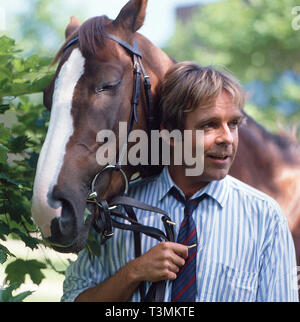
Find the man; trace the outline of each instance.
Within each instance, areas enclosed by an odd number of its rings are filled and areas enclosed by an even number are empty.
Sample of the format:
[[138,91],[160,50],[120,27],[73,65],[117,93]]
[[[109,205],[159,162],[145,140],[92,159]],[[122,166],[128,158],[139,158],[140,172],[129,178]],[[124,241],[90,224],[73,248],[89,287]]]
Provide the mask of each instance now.
[[[185,162],[177,166],[171,158],[171,164],[165,167],[158,177],[144,180],[131,186],[129,195],[167,211],[176,224],[175,231],[176,243],[168,242],[158,243],[155,239],[142,235],[142,256],[135,259],[133,233],[116,229],[114,236],[101,246],[101,256],[91,258],[86,250],[80,252],[77,261],[71,264],[66,273],[63,301],[140,301],[138,286],[141,281],[154,282],[167,279],[164,301],[298,301],[295,252],[293,243],[286,219],[277,203],[266,195],[231,177],[228,173],[236,154],[238,143],[238,129],[243,119],[244,92],[238,82],[229,73],[218,71],[210,67],[202,68],[193,63],[185,62],[174,65],[167,74],[162,85],[161,114],[162,129],[170,131],[175,129],[196,131],[201,130],[204,135],[204,172],[194,176],[186,176],[186,170],[192,167]],[[137,210],[137,219],[145,225],[164,229],[159,215]],[[195,152],[198,143],[193,135],[192,145]],[[189,202],[194,204],[194,209],[190,210],[186,208]],[[173,152],[175,142],[171,139],[170,144]],[[188,237],[184,236],[188,231]]]

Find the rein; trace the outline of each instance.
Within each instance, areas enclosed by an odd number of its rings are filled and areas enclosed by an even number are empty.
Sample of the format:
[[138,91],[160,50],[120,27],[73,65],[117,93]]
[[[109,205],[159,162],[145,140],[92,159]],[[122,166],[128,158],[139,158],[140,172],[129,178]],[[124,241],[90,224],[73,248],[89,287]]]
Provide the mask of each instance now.
[[[126,175],[121,166],[122,160],[127,144],[123,144],[121,151],[118,155],[116,165],[108,165],[101,170],[93,179],[91,185],[91,191],[86,202],[92,202],[98,207],[99,215],[93,222],[93,226],[96,232],[103,235],[102,244],[108,239],[113,236],[113,228],[117,228],[125,230],[131,230],[134,234],[135,258],[141,256],[141,233],[161,241],[174,241],[174,225],[167,213],[160,209],[131,198],[127,196],[129,182]],[[138,113],[137,109],[139,103],[141,83],[141,74],[143,74],[144,82],[144,89],[146,98],[147,110],[147,125],[149,134],[154,124],[153,107],[150,78],[146,73],[141,60],[142,56],[135,38],[133,46],[111,34],[107,34],[106,37],[116,42],[128,51],[133,60],[133,70],[134,76],[133,91],[131,103],[131,109],[127,137],[132,129],[134,122],[138,123]],[[125,185],[124,193],[111,199],[110,201],[102,200],[98,201],[95,187],[97,179],[105,172],[110,170],[120,172],[123,178]],[[166,284],[166,281],[161,281],[151,284],[147,294],[145,294],[146,287],[144,282],[140,283],[139,288],[142,302],[159,302],[163,301]],[[152,227],[143,225],[139,223],[133,208],[138,208],[147,211],[153,212],[160,215],[165,229],[165,233],[159,229]],[[64,51],[73,44],[79,41],[79,37],[75,37],[65,46]],[[115,217],[122,218],[130,224],[122,223],[111,217]],[[118,208],[118,206],[123,206],[127,215],[124,215]]]

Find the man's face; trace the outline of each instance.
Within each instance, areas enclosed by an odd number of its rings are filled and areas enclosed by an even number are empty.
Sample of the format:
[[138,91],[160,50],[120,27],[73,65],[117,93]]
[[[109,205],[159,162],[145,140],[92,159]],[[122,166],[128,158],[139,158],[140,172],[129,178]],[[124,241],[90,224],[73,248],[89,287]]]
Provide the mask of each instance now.
[[209,182],[213,180],[221,180],[227,175],[235,157],[238,145],[238,128],[243,118],[243,115],[239,107],[233,104],[231,95],[225,91],[223,91],[216,101],[214,105],[210,107],[200,107],[187,114],[185,122],[185,130],[200,130],[204,131],[204,170],[201,176],[197,177],[197,181],[202,182]]

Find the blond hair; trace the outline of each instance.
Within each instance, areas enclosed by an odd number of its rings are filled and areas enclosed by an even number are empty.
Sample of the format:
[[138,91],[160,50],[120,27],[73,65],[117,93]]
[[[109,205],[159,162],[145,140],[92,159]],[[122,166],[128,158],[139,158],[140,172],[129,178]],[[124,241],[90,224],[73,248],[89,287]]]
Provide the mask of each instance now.
[[201,67],[193,62],[183,62],[173,65],[167,72],[164,79],[161,84],[160,117],[161,124],[168,130],[178,129],[183,130],[186,113],[193,111],[198,107],[208,107],[213,105],[223,90],[227,91],[232,97],[234,103],[242,109],[245,103],[245,93],[239,81],[232,76],[229,72],[217,70],[211,67]]

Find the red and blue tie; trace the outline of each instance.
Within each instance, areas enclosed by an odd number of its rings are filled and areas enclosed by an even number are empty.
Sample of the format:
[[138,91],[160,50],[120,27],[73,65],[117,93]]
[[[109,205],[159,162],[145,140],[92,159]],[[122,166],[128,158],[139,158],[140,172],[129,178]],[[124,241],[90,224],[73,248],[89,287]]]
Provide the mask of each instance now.
[[[178,272],[176,280],[173,281],[171,297],[171,302],[194,302],[196,297],[197,292],[196,281],[196,268],[197,246],[189,249],[188,259],[187,257],[185,264],[181,267],[179,272]],[[195,223],[191,215],[198,205],[199,202],[204,199],[208,195],[204,194],[197,198],[193,199],[187,200],[179,193],[177,189],[173,187],[170,192],[177,200],[181,202],[185,205],[184,212],[184,218],[181,224],[177,240],[178,243],[186,245],[190,245],[197,244],[197,231]]]

